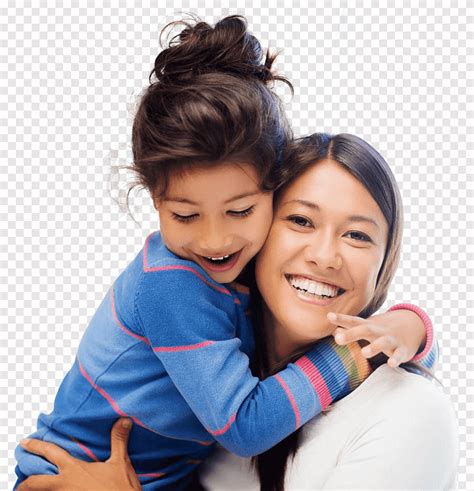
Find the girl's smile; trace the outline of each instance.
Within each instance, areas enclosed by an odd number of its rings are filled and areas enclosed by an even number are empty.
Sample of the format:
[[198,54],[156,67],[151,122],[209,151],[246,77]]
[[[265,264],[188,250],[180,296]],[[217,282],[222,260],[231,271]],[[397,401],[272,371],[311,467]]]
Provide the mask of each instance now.
[[212,279],[220,283],[228,283],[234,281],[251,259],[261,248],[267,236],[273,216],[271,192],[263,192],[260,188],[260,181],[253,166],[247,163],[224,162],[213,166],[192,168],[170,177],[166,194],[161,201],[156,201],[155,205],[160,215],[160,227],[163,239],[168,249],[180,257],[194,261],[202,267]]

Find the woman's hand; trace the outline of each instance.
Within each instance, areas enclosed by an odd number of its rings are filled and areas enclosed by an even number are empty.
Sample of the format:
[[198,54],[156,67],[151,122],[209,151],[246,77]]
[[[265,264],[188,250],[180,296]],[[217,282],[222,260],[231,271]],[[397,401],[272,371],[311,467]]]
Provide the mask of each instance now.
[[328,313],[327,318],[333,324],[338,326],[332,334],[335,338],[336,344],[345,345],[355,341],[364,340],[369,342],[362,349],[362,355],[369,359],[382,352],[389,357],[387,364],[392,367],[396,367],[401,363],[411,360],[426,341],[425,327],[420,317],[412,311],[404,310],[396,310],[372,316],[367,319],[349,315],[336,313]]
[[89,491],[93,490],[102,491],[108,490],[121,491],[141,490],[141,486],[131,463],[127,449],[129,435],[132,424],[129,419],[121,418],[113,425],[111,433],[111,451],[110,458],[104,462],[96,462],[88,463],[73,457],[63,449],[54,444],[38,440],[24,440],[20,443],[23,448],[32,453],[42,456],[57,466],[59,470],[59,474],[53,476],[49,475],[33,475],[21,483],[16,491]]

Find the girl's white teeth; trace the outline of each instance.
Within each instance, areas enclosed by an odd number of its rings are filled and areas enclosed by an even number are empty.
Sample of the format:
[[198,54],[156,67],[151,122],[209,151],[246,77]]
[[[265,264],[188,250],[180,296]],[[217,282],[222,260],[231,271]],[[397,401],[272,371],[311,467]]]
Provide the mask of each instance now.
[[291,286],[299,290],[303,290],[308,293],[321,296],[334,297],[338,294],[339,288],[335,286],[330,285],[307,279],[307,278],[289,276],[289,281]]
[[225,256],[219,257],[208,257],[206,258],[214,261],[216,261],[226,259],[231,256],[230,255],[230,254]]

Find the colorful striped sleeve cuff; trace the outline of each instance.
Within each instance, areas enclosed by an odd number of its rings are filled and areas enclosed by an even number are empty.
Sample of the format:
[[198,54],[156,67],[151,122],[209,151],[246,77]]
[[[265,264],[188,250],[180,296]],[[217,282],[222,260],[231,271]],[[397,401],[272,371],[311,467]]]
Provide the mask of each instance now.
[[418,315],[424,323],[426,335],[426,341],[425,345],[421,347],[416,354],[410,361],[417,362],[429,369],[433,368],[437,364],[439,355],[439,347],[437,339],[435,337],[432,323],[427,313],[419,307],[415,305],[407,303],[402,303],[393,306],[388,309],[388,311],[403,310],[408,310],[412,311]]
[[325,410],[331,403],[343,397],[354,390],[358,386],[370,375],[371,369],[368,360],[362,356],[360,345],[356,342],[340,347],[331,336],[320,341],[317,345],[294,363],[307,378],[313,387],[320,403],[321,410]]

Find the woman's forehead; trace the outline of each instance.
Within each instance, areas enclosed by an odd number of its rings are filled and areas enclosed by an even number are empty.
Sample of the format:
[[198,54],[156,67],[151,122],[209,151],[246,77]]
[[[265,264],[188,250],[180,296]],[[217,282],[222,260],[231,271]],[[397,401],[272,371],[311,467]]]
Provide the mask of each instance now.
[[362,183],[340,164],[331,160],[326,160],[314,164],[292,182],[282,193],[278,202],[278,209],[291,205],[305,207],[315,212],[321,212],[330,211],[353,216],[366,216],[377,222],[385,222],[385,218],[380,208],[370,193]]

